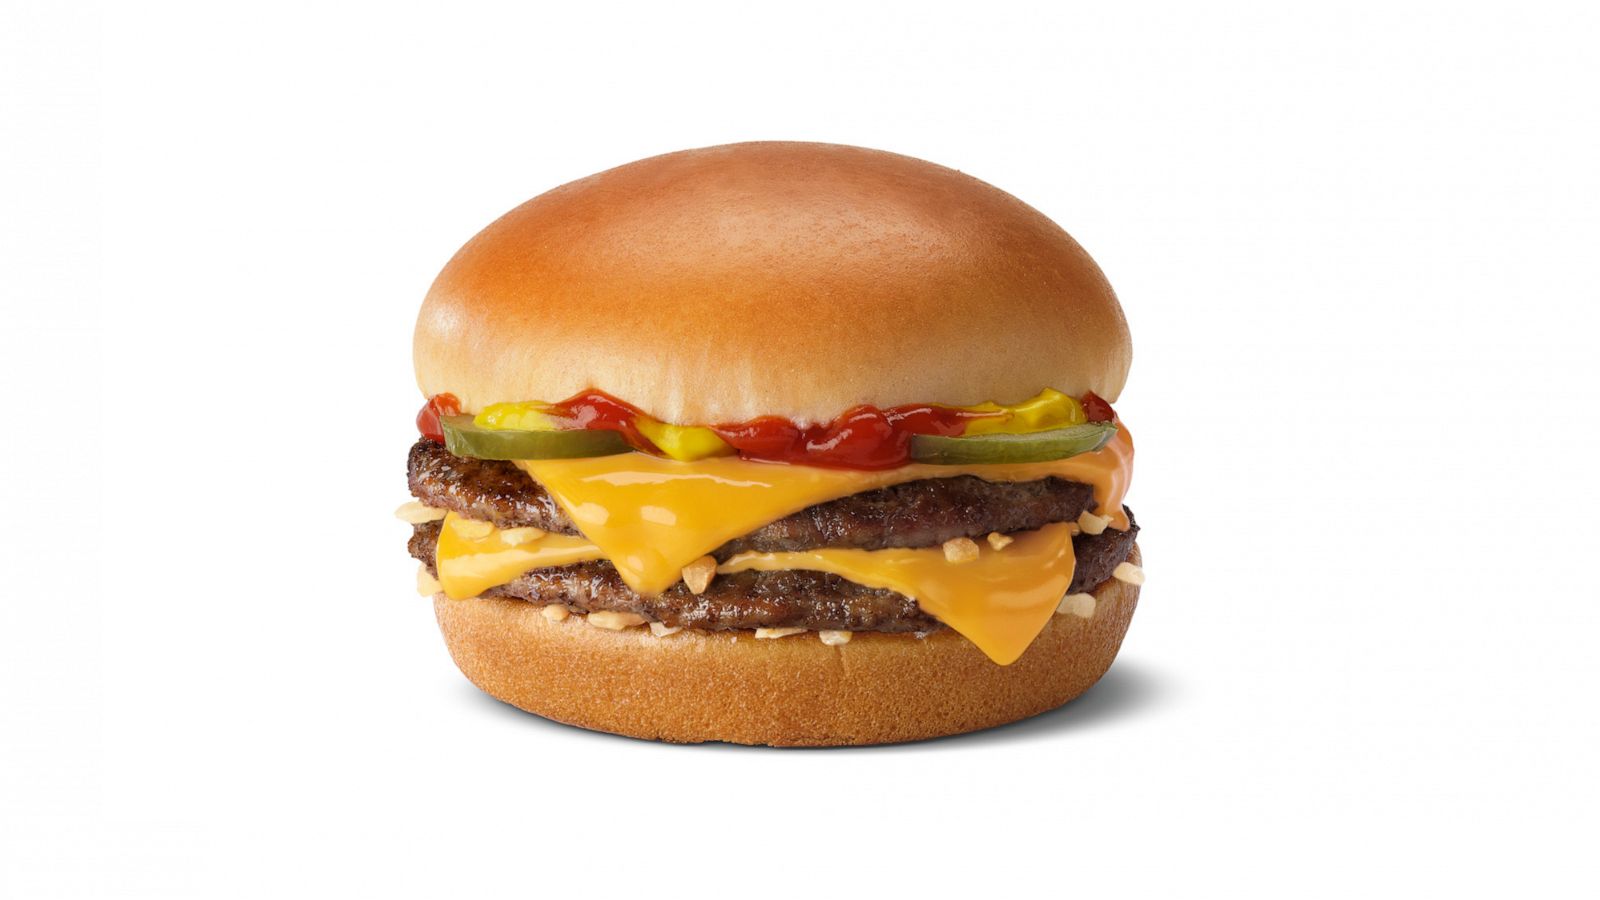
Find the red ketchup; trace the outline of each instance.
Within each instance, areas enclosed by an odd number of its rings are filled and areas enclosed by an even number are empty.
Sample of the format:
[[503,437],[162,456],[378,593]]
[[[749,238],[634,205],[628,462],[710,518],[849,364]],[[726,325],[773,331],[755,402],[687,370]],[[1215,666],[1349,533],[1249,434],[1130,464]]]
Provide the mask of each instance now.
[[[855,407],[831,422],[802,429],[786,419],[771,416],[729,426],[708,426],[744,458],[843,468],[864,469],[892,468],[906,463],[911,434],[960,435],[967,420],[994,414],[925,405],[880,409],[869,406]],[[591,390],[550,406],[546,412],[556,418],[559,427],[612,430],[622,433],[633,446],[649,451],[655,448],[634,424],[642,411],[601,391]]]
[[445,440],[440,420],[442,416],[460,415],[460,406],[458,398],[448,392],[431,397],[418,413],[416,420],[417,428],[424,438],[442,444]]
[[[746,459],[864,470],[894,468],[908,463],[910,438],[915,435],[960,436],[970,421],[1000,414],[920,403],[883,409],[867,405],[855,407],[830,422],[801,427],[787,419],[770,415],[742,423],[707,426]],[[590,390],[543,408],[561,430],[594,429],[620,432],[634,448],[654,452],[654,445],[636,427],[642,411],[599,390]],[[451,393],[432,397],[416,418],[422,436],[443,443],[440,417],[460,414],[459,401]],[[1107,402],[1090,392],[1081,401],[1090,422],[1112,422],[1115,414]]]
[[1108,402],[1092,392],[1087,392],[1081,399],[1081,404],[1085,411],[1088,422],[1095,423],[1113,422],[1116,414]]
[[969,420],[994,414],[927,405],[893,407],[887,410],[863,405],[853,408],[831,422],[801,428],[787,419],[770,416],[739,424],[709,426],[716,434],[739,451],[743,458],[839,468],[880,469],[896,467],[908,463],[910,438],[917,433],[956,437],[964,431]]
[[559,430],[589,429],[615,431],[621,433],[633,447],[654,452],[654,446],[636,427],[636,419],[643,414],[640,410],[601,391],[591,390],[576,395],[562,402],[548,405],[543,411],[554,419]]

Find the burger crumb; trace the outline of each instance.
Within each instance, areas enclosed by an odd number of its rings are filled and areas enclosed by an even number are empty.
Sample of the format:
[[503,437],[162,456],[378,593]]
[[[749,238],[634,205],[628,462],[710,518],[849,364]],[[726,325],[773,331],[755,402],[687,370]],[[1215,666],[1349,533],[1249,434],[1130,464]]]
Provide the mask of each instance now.
[[1087,619],[1093,617],[1096,606],[1096,597],[1090,593],[1078,593],[1065,596],[1058,605],[1056,614],[1069,614]]
[[429,506],[417,501],[410,501],[399,506],[395,511],[395,516],[406,523],[415,525],[442,520],[448,512],[444,509]]
[[705,555],[681,569],[682,578],[685,584],[693,594],[698,595],[703,594],[715,577],[717,562],[711,555]]
[[782,627],[778,628],[756,628],[754,636],[758,639],[777,639],[805,632],[807,629],[800,627]]
[[1077,523],[1081,533],[1093,536],[1102,534],[1110,522],[1110,518],[1098,516],[1086,510],[1080,513]]
[[987,536],[986,540],[993,549],[998,551],[1003,549],[1015,541],[1012,537],[996,532],[990,532]]
[[1133,563],[1124,561],[1115,567],[1112,573],[1113,578],[1131,585],[1138,586],[1145,584],[1145,575],[1141,567]]
[[425,565],[419,565],[417,575],[417,590],[421,596],[431,596],[442,591],[442,587],[440,583],[429,571]]
[[649,622],[649,628],[652,634],[658,638],[667,636],[677,633],[683,629],[679,627],[668,626],[660,622]]
[[979,547],[972,539],[964,537],[960,537],[947,540],[942,546],[946,561],[957,564],[970,562],[976,560],[979,555]]
[[523,526],[501,530],[500,535],[502,542],[509,546],[519,546],[537,540],[546,534],[543,530],[536,528]]
[[840,630],[823,630],[818,632],[819,639],[826,645],[831,646],[837,646],[849,643],[852,637],[852,632]]
[[462,518],[456,518],[454,526],[456,534],[467,540],[479,540],[487,537],[493,532],[494,527],[490,522],[481,520]]
[[558,622],[566,620],[570,615],[570,610],[565,606],[561,604],[548,604],[541,609],[541,615],[546,619],[553,622]]
[[635,613],[611,611],[595,611],[588,614],[587,620],[590,625],[608,630],[619,631],[645,624],[646,620],[641,616]]

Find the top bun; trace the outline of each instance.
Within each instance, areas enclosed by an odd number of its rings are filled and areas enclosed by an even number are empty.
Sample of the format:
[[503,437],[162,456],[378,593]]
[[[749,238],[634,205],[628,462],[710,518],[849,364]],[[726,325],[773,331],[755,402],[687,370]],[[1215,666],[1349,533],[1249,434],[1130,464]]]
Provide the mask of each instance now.
[[1049,387],[1078,397],[1088,390],[1115,401],[1125,381],[1132,353],[1126,322],[1110,285],[1088,254],[1060,227],[1015,197],[960,172],[900,155],[854,147],[813,143],[759,142],[683,151],[634,162],[554,189],[518,207],[485,228],[451,259],[428,292],[415,330],[414,359],[423,394],[454,393],[467,413],[502,401],[557,401],[593,387],[667,422],[717,425],[777,414],[804,423],[827,421],[855,405],[1015,403]]

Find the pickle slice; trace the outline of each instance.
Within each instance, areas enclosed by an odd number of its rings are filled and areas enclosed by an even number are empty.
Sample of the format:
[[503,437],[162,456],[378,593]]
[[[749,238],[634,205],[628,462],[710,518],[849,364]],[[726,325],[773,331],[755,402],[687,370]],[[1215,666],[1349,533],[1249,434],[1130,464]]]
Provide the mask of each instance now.
[[440,417],[447,449],[456,456],[501,460],[533,459],[583,458],[620,454],[632,450],[621,434],[613,431],[593,430],[559,430],[543,431],[487,429],[476,425],[470,415]]
[[909,450],[912,461],[940,465],[1015,463],[1037,462],[1061,459],[1101,449],[1117,431],[1114,423],[1087,423],[1063,428],[1024,434],[1005,434],[995,433],[958,437],[915,435],[910,438]]

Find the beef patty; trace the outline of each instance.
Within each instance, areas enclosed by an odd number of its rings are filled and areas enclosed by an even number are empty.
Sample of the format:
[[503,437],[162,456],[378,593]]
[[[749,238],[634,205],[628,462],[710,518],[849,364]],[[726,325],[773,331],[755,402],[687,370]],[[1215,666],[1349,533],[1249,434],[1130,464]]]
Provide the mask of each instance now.
[[[921,612],[915,601],[895,592],[859,585],[835,575],[811,571],[747,572],[717,576],[705,592],[696,596],[681,582],[659,595],[645,598],[629,589],[609,562],[601,560],[531,571],[512,582],[486,591],[484,595],[567,605],[581,611],[632,612],[670,626],[710,630],[788,627],[896,632],[932,630],[943,626]],[[1071,521],[1095,506],[1090,486],[1053,477],[1031,482],[990,482],[966,475],[908,482],[814,505],[725,544],[713,554],[721,561],[738,552],[780,552],[825,547],[872,549],[937,546],[952,538],[1033,530],[1054,522]],[[439,444],[421,440],[411,450],[408,462],[410,491],[424,503],[502,527],[529,526],[556,533],[579,533],[541,485],[510,462],[456,457]],[[1128,531],[1075,536],[1076,569],[1070,592],[1093,590],[1129,555],[1138,528],[1133,524]],[[409,551],[432,571],[440,525],[436,522],[416,525]]]
[[[714,554],[720,561],[737,552],[782,552],[823,547],[845,547],[863,549],[934,547],[956,537],[980,538],[992,532],[1032,531],[1052,522],[1073,521],[1095,506],[1091,486],[1056,478],[1025,482],[987,482],[972,475],[908,482],[820,503],[780,519],[722,546]],[[504,528],[530,526],[549,532],[575,535],[579,532],[542,486],[510,462],[456,457],[439,444],[424,440],[414,445],[407,460],[410,490],[421,502]]]
[[[509,583],[486,590],[484,596],[520,599],[542,604],[561,603],[585,613],[604,610],[635,613],[670,626],[709,630],[800,627],[817,630],[927,632],[944,626],[923,613],[914,600],[896,592],[864,586],[832,574],[808,570],[754,571],[717,575],[703,594],[694,595],[681,581],[657,596],[642,596],[629,589],[609,561],[600,560],[531,571]],[[1091,590],[1109,578],[1114,567],[1128,558],[1138,530],[1130,512],[1130,529],[1124,533],[1109,529],[1098,535],[1079,534],[1072,539],[1077,562],[1069,594]],[[441,524],[434,522],[415,526],[408,550],[436,576],[435,551]]]

